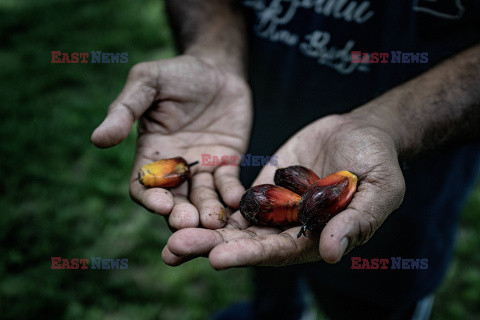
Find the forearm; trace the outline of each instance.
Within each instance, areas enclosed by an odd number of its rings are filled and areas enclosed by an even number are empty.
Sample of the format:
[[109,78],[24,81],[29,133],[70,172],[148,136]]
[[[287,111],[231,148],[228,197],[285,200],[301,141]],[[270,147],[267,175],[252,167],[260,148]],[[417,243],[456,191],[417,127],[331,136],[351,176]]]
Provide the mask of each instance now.
[[245,23],[241,8],[237,0],[165,0],[166,5],[172,28],[174,32],[178,48],[181,52],[197,56],[212,64],[226,68],[238,74],[244,74],[245,70],[246,47]]
[[405,159],[435,149],[458,143],[480,138],[480,44],[443,62],[431,70],[408,82],[393,89],[364,106],[353,111],[352,115],[368,119],[388,132],[394,139],[400,158]]

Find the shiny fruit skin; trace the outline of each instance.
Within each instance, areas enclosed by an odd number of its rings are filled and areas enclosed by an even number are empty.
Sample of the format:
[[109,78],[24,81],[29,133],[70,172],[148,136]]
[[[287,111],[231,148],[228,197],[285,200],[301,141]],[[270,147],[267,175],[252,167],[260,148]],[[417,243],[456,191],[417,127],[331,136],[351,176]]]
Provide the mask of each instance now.
[[355,193],[358,179],[355,175],[347,171],[340,171],[319,180],[314,184],[309,187],[303,195],[299,207],[299,219],[304,225],[298,236],[304,234],[306,228],[314,232],[320,232],[331,218],[346,208]]
[[274,180],[275,184],[281,186],[290,190],[300,195],[303,195],[308,187],[316,182],[320,179],[313,171],[305,167],[298,165],[290,166],[286,168],[277,169],[275,173]]
[[138,174],[139,182],[146,187],[175,188],[190,178],[190,170],[186,161],[181,157],[175,157],[177,158],[164,159],[148,164],[139,169]]
[[266,226],[279,226],[295,224],[299,224],[298,215],[298,208],[301,196],[285,188],[269,184],[263,184],[252,187],[245,192],[241,199],[239,209],[244,218],[252,224]]

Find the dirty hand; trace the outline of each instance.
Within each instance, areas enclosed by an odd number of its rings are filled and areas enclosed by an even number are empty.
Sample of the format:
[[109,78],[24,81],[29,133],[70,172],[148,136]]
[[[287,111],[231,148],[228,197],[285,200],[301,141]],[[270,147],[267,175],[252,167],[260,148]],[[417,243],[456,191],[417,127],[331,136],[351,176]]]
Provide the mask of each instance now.
[[110,106],[105,121],[92,133],[92,141],[97,147],[106,148],[116,145],[126,138],[134,123],[138,119],[138,134],[136,155],[130,181],[130,195],[137,202],[152,212],[166,216],[171,227],[177,229],[202,225],[207,228],[221,228],[226,222],[225,209],[218,198],[217,189],[227,206],[237,207],[244,190],[238,178],[239,170],[238,166],[208,166],[196,165],[191,168],[193,176],[190,181],[172,190],[156,188],[147,189],[139,183],[137,173],[139,168],[146,164],[163,158],[184,157],[188,162],[201,161],[201,154],[238,156],[246,150],[250,132],[252,112],[250,88],[238,75],[190,55],[184,55],[175,58],[137,64],[131,70],[122,92]]
[[[309,237],[296,238],[301,227],[295,227],[284,230],[272,227],[252,226],[237,211],[229,218],[226,226],[222,229],[212,230],[189,228],[178,231],[171,236],[162,254],[163,260],[170,265],[178,265],[199,256],[208,256],[211,265],[218,270],[233,267],[261,265],[266,266],[277,266],[310,262],[322,259],[330,263],[338,262],[342,256],[358,245],[365,244],[391,212],[398,208],[404,198],[405,184],[399,164],[395,141],[378,123],[352,114],[325,117],[306,127],[291,138],[277,152],[280,168],[298,164],[309,168],[322,177],[341,170],[347,170],[356,173],[359,179],[358,189],[347,209],[332,218],[320,234],[309,233]],[[253,185],[272,183],[276,166],[265,166]]]

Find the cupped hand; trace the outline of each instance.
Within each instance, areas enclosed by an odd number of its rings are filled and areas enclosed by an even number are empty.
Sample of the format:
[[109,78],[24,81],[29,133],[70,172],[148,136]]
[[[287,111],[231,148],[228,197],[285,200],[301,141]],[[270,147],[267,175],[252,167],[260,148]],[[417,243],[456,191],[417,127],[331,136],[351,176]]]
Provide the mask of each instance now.
[[297,238],[300,227],[289,228],[285,230],[273,227],[251,226],[237,210],[229,219],[226,226],[222,229],[212,230],[189,228],[178,231],[172,235],[162,253],[165,263],[175,266],[199,256],[208,256],[211,265],[217,269],[246,266],[278,266],[323,260],[330,263],[337,263],[342,256],[355,247],[366,243],[387,217],[402,204],[405,188],[405,183],[399,164],[395,141],[382,129],[381,124],[368,121],[356,115],[346,114],[325,117],[304,128],[285,143],[277,153],[279,166],[265,166],[253,184],[272,183],[275,171],[278,167],[285,167],[298,164],[310,168],[322,177],[341,170],[347,170],[357,174],[359,181],[357,191],[347,208],[331,219],[320,234],[308,233],[308,237]]
[[106,118],[92,134],[92,143],[101,148],[111,147],[121,142],[129,133],[135,121],[139,118],[136,156],[130,180],[130,195],[137,202],[152,212],[166,216],[171,227],[175,229],[202,226],[208,228],[218,228],[224,226],[226,222],[225,208],[218,196],[218,191],[224,203],[233,208],[237,207],[244,190],[238,178],[239,170],[238,166],[205,166],[201,164],[192,167],[192,177],[190,181],[172,190],[157,188],[146,188],[138,182],[137,169],[148,163],[161,159],[181,156],[189,162],[202,161],[201,154],[240,156],[246,149],[249,138],[252,118],[251,94],[248,86],[241,77],[231,72],[192,56],[185,55],[172,59],[141,63],[132,68],[122,92],[110,106]]

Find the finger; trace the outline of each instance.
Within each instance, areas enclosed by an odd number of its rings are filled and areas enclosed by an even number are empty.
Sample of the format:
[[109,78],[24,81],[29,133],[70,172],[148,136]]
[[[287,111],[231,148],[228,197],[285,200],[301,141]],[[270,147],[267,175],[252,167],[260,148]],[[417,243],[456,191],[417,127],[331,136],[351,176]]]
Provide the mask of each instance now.
[[255,180],[252,184],[252,186],[258,185],[261,184],[274,184],[274,179],[275,171],[277,170],[278,166],[272,166],[266,165],[268,166],[264,166]]
[[166,215],[170,214],[174,206],[174,199],[172,194],[168,190],[160,188],[147,188],[140,184],[138,181],[139,180],[130,182],[130,196],[134,201],[143,206],[148,210],[154,213],[161,215]]
[[167,265],[172,266],[177,266],[188,261],[192,259],[193,258],[185,257],[181,257],[174,254],[168,249],[168,246],[165,246],[163,250],[161,255],[163,260]]
[[372,183],[368,181],[362,181],[359,187],[347,209],[337,215],[328,222],[321,234],[319,250],[323,260],[329,263],[336,263],[347,253],[355,247],[363,244],[367,242],[388,216],[392,212],[398,208],[403,200],[405,188],[403,176],[398,174],[395,179],[390,179],[390,181],[384,184]]
[[208,254],[214,247],[222,243],[242,238],[250,238],[268,234],[277,233],[281,231],[275,228],[257,227],[254,226],[244,230],[240,230],[232,228],[228,228],[213,230],[197,228],[188,228],[177,231],[169,238],[167,245],[169,251],[176,255],[181,257],[196,256],[200,256]]
[[250,227],[250,223],[244,218],[240,212],[241,211],[237,211],[232,214],[228,215],[228,207],[227,210],[227,216],[229,215],[229,217],[225,226],[226,229],[231,229],[244,230]]
[[[138,173],[139,168],[148,163],[152,162],[152,160],[148,158],[140,156],[137,154],[130,178],[130,195],[133,200],[151,212],[165,216],[171,213],[174,206],[174,196],[185,196],[188,192],[188,185],[185,183],[174,189],[152,188],[147,188],[139,182]],[[194,213],[198,215],[198,211]]]
[[296,235],[299,231],[301,227],[295,227],[281,233],[275,234],[259,235],[258,237],[246,238],[242,238],[222,243],[212,249],[209,256],[210,263],[215,269],[220,270],[233,267],[256,266],[280,266],[305,263],[319,260],[318,243],[319,236],[313,235],[309,237],[302,237],[297,239]]
[[218,189],[221,196],[224,202],[230,207],[237,209],[239,205],[240,200],[245,191],[245,189],[241,183],[240,184],[239,175],[240,170],[239,166],[233,165],[224,166],[217,168],[214,172],[214,178],[215,184]]
[[229,218],[232,216],[235,211],[234,209],[228,206],[224,209],[226,209],[227,223],[228,223]]
[[113,146],[121,142],[127,137],[131,130],[134,122],[151,106],[158,92],[150,82],[153,77],[151,70],[151,64],[147,63],[142,63],[134,66],[131,70],[126,83],[122,91],[115,101],[109,106],[106,118],[95,130],[92,135],[91,139],[94,145],[100,148],[105,148]]
[[167,215],[163,216],[163,217],[165,221],[167,226],[171,232],[172,234],[178,230],[178,229],[175,228],[170,225],[169,220],[170,215]]
[[170,226],[176,229],[180,229],[198,227],[200,223],[199,213],[196,207],[190,203],[186,197],[182,196],[174,196],[174,202],[175,204],[171,213],[169,217],[168,222]]
[[216,229],[223,227],[226,223],[227,220],[225,207],[220,202],[216,191],[212,174],[207,172],[201,172],[192,176],[191,183],[190,199],[193,205],[198,208],[200,215],[200,222],[205,228]]

